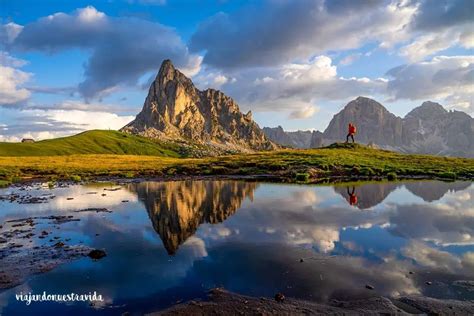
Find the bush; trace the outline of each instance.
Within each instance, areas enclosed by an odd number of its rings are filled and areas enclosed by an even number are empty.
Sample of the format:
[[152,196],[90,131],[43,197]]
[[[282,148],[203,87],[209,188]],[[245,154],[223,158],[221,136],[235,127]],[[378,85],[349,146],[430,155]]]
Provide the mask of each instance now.
[[124,177],[130,179],[135,177],[135,173],[130,171],[131,172],[125,172],[123,175]]
[[11,186],[11,182],[6,180],[0,180],[0,188],[5,188],[9,186],[10,184]]
[[439,174],[439,176],[442,178],[448,179],[452,179],[452,180],[456,179],[456,173],[452,172],[444,172]]
[[397,174],[395,172],[391,172],[387,174],[387,179],[391,181],[396,180],[397,178]]
[[74,182],[76,182],[76,183],[81,181],[81,177],[77,175],[72,175],[71,177],[70,175],[70,180]]
[[296,181],[306,182],[308,181],[310,177],[309,173],[297,173],[295,177]]
[[371,177],[375,175],[375,173],[372,168],[368,167],[366,168],[361,169],[361,172],[360,172],[362,175]]

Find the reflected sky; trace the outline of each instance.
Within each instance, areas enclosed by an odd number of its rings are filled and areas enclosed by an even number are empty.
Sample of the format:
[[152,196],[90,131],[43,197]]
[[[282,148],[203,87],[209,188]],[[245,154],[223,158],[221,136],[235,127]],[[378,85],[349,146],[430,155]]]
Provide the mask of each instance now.
[[[474,292],[459,285],[459,280],[474,280],[474,186],[469,182],[393,182],[330,186],[312,186],[233,181],[134,182],[121,186],[106,184],[79,185],[62,188],[30,187],[25,190],[11,188],[0,190],[0,195],[14,193],[40,196],[51,193],[56,197],[43,204],[22,204],[0,201],[0,220],[3,224],[8,220],[31,216],[64,215],[74,214],[80,221],[63,224],[56,234],[70,243],[79,243],[106,250],[108,256],[97,262],[84,258],[62,265],[49,272],[28,278],[23,284],[0,293],[0,307],[5,315],[23,312],[52,312],[76,314],[94,313],[148,312],[169,306],[179,301],[204,296],[207,289],[218,286],[240,293],[258,296],[272,296],[280,290],[289,296],[323,302],[333,298],[339,299],[380,295],[422,294],[439,298],[474,299]],[[15,301],[14,294],[21,291],[63,293],[96,291],[107,298],[101,306],[36,303],[30,306]],[[89,207],[105,207],[112,213],[74,212]],[[374,292],[365,289],[366,283],[375,286]],[[35,240],[26,250],[41,241]]]

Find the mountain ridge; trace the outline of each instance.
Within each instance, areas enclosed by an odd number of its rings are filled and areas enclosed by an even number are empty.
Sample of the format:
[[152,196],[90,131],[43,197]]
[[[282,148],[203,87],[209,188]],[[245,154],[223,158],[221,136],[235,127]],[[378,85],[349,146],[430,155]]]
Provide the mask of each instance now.
[[[334,115],[324,132],[314,131],[311,143],[308,147],[300,147],[293,143],[289,143],[285,139],[285,145],[300,148],[316,148],[345,139],[348,123],[352,122],[357,126],[358,130],[356,141],[361,143],[378,146],[382,148],[406,153],[429,154],[451,156],[474,157],[474,119],[465,112],[457,111],[448,111],[438,103],[430,101],[425,101],[402,118],[395,115],[389,111],[380,103],[372,99],[360,96],[347,104],[341,111]],[[264,131],[273,142],[281,143],[274,132],[277,128],[264,127]],[[278,127],[280,137],[284,137],[286,132]]]

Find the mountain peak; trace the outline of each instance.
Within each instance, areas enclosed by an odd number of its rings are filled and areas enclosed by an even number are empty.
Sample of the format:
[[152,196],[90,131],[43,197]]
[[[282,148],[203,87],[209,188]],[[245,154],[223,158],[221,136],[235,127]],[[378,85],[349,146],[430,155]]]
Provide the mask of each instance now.
[[424,101],[421,106],[417,107],[411,111],[406,115],[407,118],[411,117],[422,118],[426,118],[430,117],[441,116],[449,112],[443,107],[443,106],[438,103],[430,101]]
[[274,149],[278,147],[267,139],[263,132],[253,120],[251,112],[243,114],[234,100],[218,90],[210,89],[203,91],[198,90],[190,79],[173,66],[172,62],[168,59],[163,61],[158,74],[150,89],[142,110],[133,121],[123,128],[122,131],[147,137],[173,141],[190,141],[210,146],[218,152],[230,151],[245,151]]

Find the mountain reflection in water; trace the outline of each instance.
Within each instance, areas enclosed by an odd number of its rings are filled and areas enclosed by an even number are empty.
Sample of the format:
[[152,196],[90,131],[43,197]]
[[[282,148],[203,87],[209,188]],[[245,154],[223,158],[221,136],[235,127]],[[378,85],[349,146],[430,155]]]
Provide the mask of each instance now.
[[189,181],[163,182],[147,182],[130,185],[129,189],[137,194],[140,200],[144,203],[155,230],[159,234],[168,253],[175,254],[179,246],[187,239],[195,233],[200,224],[207,223],[214,224],[222,222],[237,211],[246,197],[253,201],[253,193],[259,184],[252,182],[222,181]]
[[[174,255],[180,246],[190,237],[194,235],[200,225],[205,223],[212,224],[221,223],[238,211],[246,197],[252,202],[254,198],[254,192],[258,187],[258,183],[254,182],[230,181],[189,181],[155,182],[146,182],[129,184],[128,189],[138,195],[139,200],[143,202],[156,232],[158,233],[168,254]],[[470,186],[472,182],[450,182],[430,181],[414,182],[403,183],[395,182],[338,185],[333,187],[334,191],[342,196],[349,205],[361,209],[371,209],[382,203],[389,194],[400,188],[405,188],[410,192],[424,201],[431,202],[441,199],[447,192],[455,192],[464,190]],[[312,225],[314,241],[320,250],[333,250],[335,240],[327,240],[329,235],[336,239],[339,235],[339,230],[332,227],[339,227],[352,226],[343,223],[354,222],[353,226],[369,227],[375,224],[399,224],[388,228],[393,234],[417,235],[412,231],[403,231],[412,224],[408,223],[400,223],[398,217],[392,213],[386,212],[380,216],[354,216],[346,211],[335,210],[329,212],[338,211],[332,215],[334,222],[326,222],[324,218],[318,218],[313,221],[300,212],[295,212],[294,217],[306,221],[308,225]],[[434,208],[413,204],[396,206],[397,213],[413,212],[411,219],[416,224],[418,213],[421,217],[418,229],[412,227],[415,231],[429,225],[430,217],[421,219]],[[310,196],[315,193],[308,187],[308,191],[297,191],[298,196],[292,201],[283,201],[272,206],[272,211],[279,212],[279,206],[284,205],[285,209],[279,214],[283,216],[282,221],[289,220],[284,217],[293,208],[298,208],[299,203],[318,198]],[[472,218],[468,217],[465,223],[452,229],[462,231],[464,226],[471,224]],[[463,234],[470,237],[469,232],[449,233],[449,235]],[[315,210],[319,214],[329,211],[325,209]],[[289,224],[287,233],[291,234],[291,226]],[[312,203],[306,203],[308,208]],[[300,228],[297,233],[302,233]],[[269,213],[269,217],[275,216]],[[444,232],[449,231],[448,227]]]

